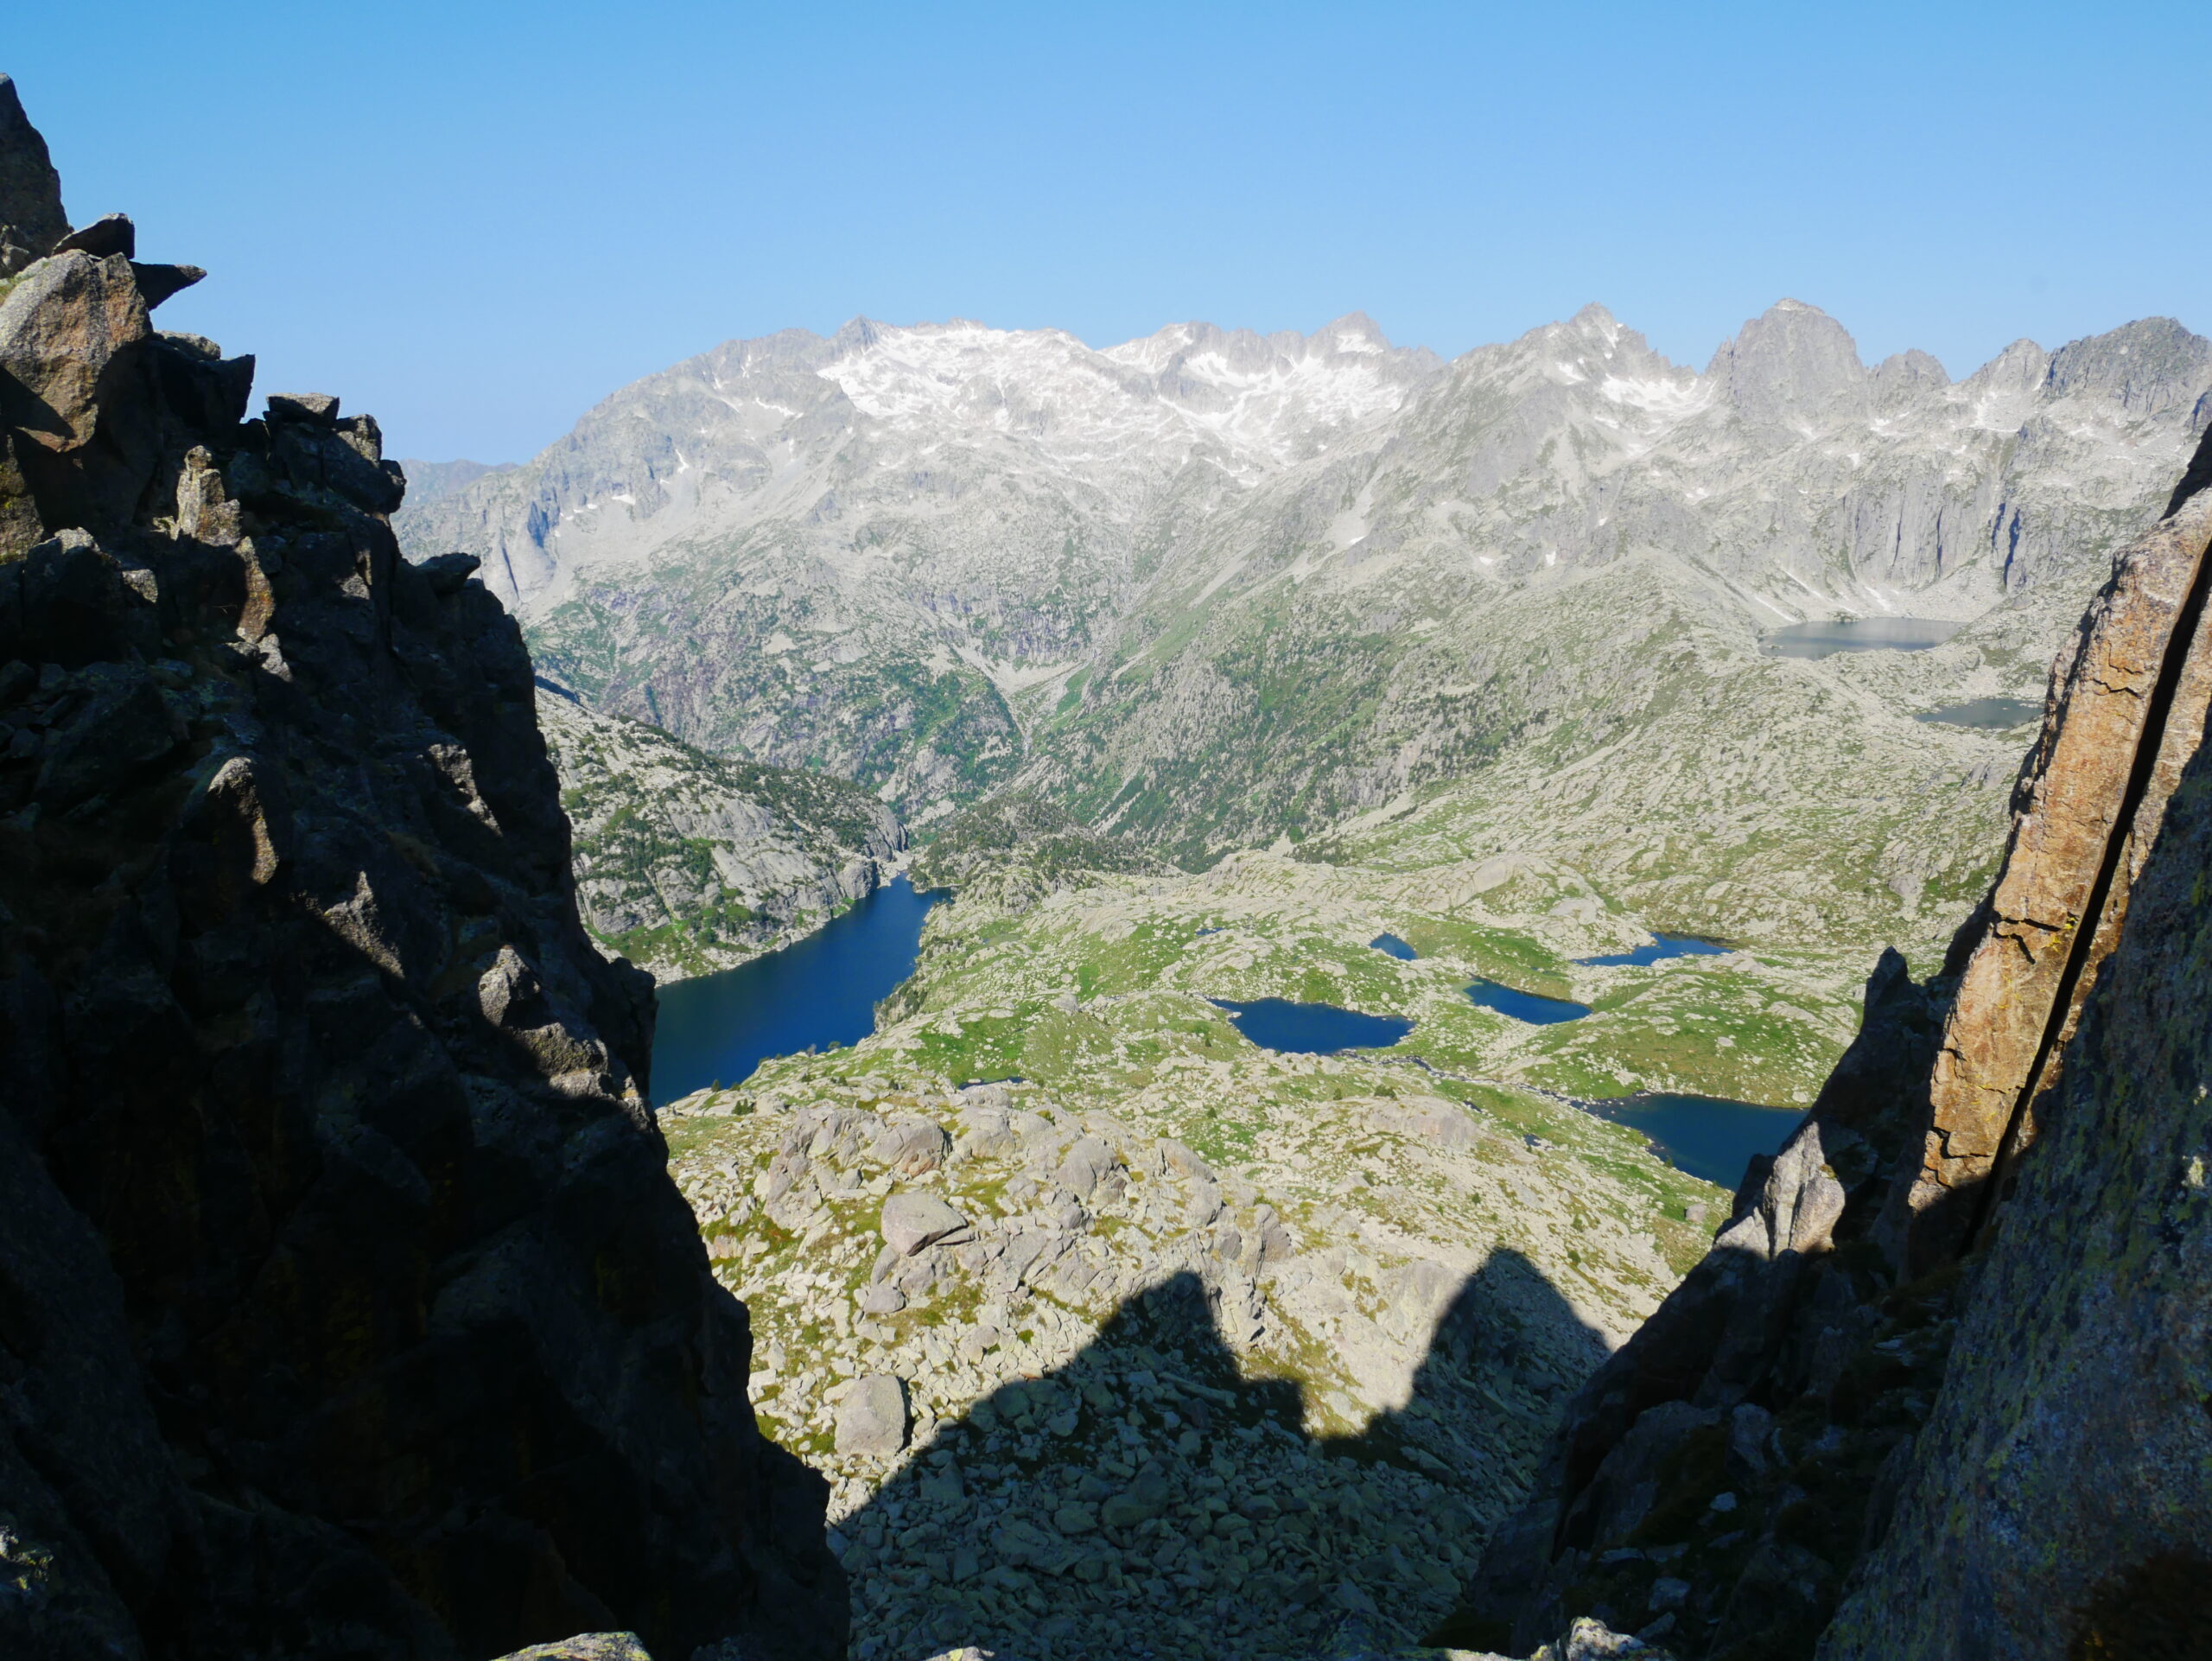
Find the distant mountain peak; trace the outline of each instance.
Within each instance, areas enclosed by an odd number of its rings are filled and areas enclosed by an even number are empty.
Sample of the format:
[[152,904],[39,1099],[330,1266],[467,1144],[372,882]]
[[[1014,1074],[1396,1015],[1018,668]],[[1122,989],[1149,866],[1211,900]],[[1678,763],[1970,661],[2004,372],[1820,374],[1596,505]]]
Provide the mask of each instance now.
[[1863,397],[1869,373],[1847,329],[1820,308],[1785,296],[1743,325],[1737,335],[1717,349],[1706,373],[1747,417],[1770,424],[1792,425],[1819,418],[1838,403]]

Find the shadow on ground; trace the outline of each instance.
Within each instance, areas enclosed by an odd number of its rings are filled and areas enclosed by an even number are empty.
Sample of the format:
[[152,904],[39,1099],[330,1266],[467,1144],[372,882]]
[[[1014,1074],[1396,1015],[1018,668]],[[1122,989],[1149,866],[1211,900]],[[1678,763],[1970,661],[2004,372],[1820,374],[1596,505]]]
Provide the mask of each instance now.
[[1501,1251],[1450,1297],[1403,1406],[1378,1414],[1357,1437],[1310,1437],[1297,1384],[1242,1376],[1196,1276],[1180,1274],[1124,1304],[1077,1358],[1051,1374],[1004,1384],[954,1423],[836,1531],[852,1581],[856,1655],[863,1661],[912,1661],[968,1645],[1031,1661],[1095,1656],[1259,1656],[1316,1652],[1346,1644],[1412,1642],[1448,1611],[1487,1527],[1519,1502],[1560,1399],[1604,1358],[1606,1346],[1524,1257]]

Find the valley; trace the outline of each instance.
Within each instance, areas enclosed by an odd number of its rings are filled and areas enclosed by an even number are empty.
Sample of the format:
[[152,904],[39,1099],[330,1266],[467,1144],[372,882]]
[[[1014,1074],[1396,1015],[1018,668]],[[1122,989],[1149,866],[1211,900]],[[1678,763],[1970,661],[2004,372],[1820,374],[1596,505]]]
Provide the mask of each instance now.
[[[1352,317],[1306,337],[1179,328],[1099,353],[1064,335],[950,324],[735,342],[618,393],[528,466],[448,476],[397,524],[411,552],[463,549],[523,620],[577,833],[579,898],[596,937],[665,976],[660,1119],[718,1277],[750,1308],[761,1423],[827,1477],[863,1658],[973,1647],[1052,1658],[1135,1642],[1157,1656],[1411,1643],[1444,1615],[1495,1527],[1523,1504],[1564,1400],[1700,1257],[1747,1160],[1780,1148],[1858,1030],[1867,974],[1892,945],[1923,976],[1992,881],[2050,666],[2116,546],[2154,516],[2212,398],[2212,345],[2156,319],[2050,353],[2024,342],[1959,384],[1914,353],[1867,369],[1832,319],[1784,301],[1694,372],[1665,362],[1600,309],[1443,366]],[[728,972],[841,911],[831,928]]]

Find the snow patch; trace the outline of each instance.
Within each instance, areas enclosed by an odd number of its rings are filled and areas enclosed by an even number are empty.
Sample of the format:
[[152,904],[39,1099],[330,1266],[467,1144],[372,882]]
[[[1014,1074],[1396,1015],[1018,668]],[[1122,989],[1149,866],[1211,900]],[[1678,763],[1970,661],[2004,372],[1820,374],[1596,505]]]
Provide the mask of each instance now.
[[1609,402],[1643,410],[1667,419],[1680,419],[1706,408],[1713,399],[1712,385],[1694,375],[1680,379],[1608,375],[1599,385],[1599,391]]

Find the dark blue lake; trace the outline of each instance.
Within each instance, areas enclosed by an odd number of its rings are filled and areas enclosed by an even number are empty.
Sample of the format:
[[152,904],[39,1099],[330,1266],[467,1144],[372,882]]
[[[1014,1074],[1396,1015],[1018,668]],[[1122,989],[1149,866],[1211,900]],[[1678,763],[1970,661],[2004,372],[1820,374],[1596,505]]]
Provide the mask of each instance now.
[[1213,998],[1210,1001],[1230,1013],[1233,1025],[1255,1045],[1279,1052],[1301,1053],[1328,1053],[1345,1048],[1376,1048],[1390,1047],[1411,1031],[1414,1023],[1406,1019],[1367,1015],[1323,1003],[1306,1003],[1270,997],[1244,1003]]
[[1655,933],[1655,943],[1624,953],[1594,957],[1574,961],[1588,966],[1646,966],[1662,959],[1689,956],[1725,955],[1731,948],[1693,937],[1675,937]]
[[1407,942],[1392,933],[1384,932],[1369,943],[1371,948],[1403,961],[1414,961],[1418,955]]
[[1570,1001],[1549,998],[1527,993],[1483,978],[1471,983],[1464,990],[1473,1003],[1529,1024],[1554,1024],[1582,1018],[1592,1014],[1591,1007]]
[[1599,1116],[1641,1131],[1677,1168],[1732,1190],[1741,1181],[1748,1161],[1755,1155],[1775,1155],[1804,1118],[1802,1109],[1778,1109],[1694,1095],[1653,1093],[1584,1104]]
[[1761,637],[1760,648],[1764,656],[1818,659],[1840,652],[1877,650],[1923,650],[1945,642],[1963,627],[1962,622],[1943,620],[1878,616],[1840,620],[1814,620],[1780,627]]
[[2008,730],[2039,718],[2044,707],[2040,702],[2004,697],[1982,697],[1917,714],[1914,718],[1919,722],[1948,724],[1987,730]]
[[811,935],[734,969],[662,986],[652,1066],[653,1098],[665,1103],[715,1083],[734,1086],[765,1060],[816,1048],[855,1044],[874,1030],[874,1007],[912,972],[926,913],[947,896],[941,890],[918,894],[904,875],[860,901]]

